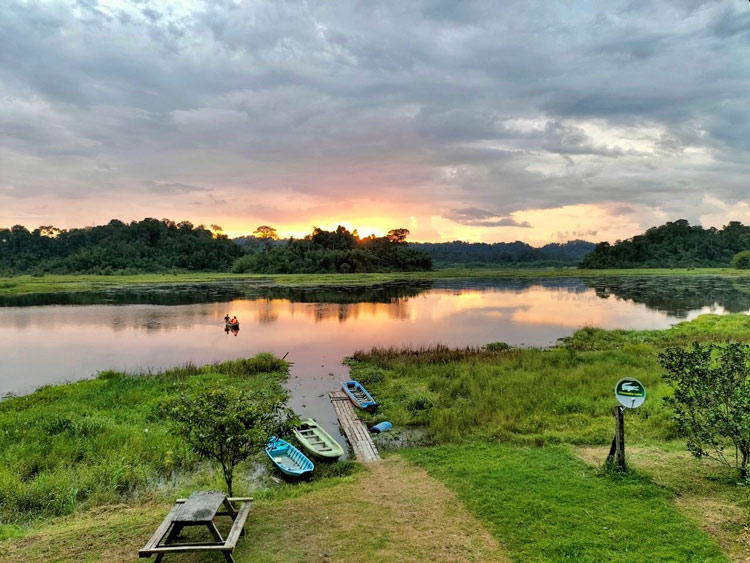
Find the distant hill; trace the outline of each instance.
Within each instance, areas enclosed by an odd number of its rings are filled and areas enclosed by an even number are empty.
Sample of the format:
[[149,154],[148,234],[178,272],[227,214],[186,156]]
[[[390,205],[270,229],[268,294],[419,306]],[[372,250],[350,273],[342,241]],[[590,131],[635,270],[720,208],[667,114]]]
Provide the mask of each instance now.
[[705,229],[699,225],[691,226],[687,220],[682,219],[649,229],[645,233],[623,241],[616,241],[613,245],[607,242],[597,244],[594,250],[583,259],[579,267],[589,269],[615,268],[698,267],[730,267],[734,255],[742,251],[750,249],[750,228],[734,220],[720,230],[712,227]]
[[487,267],[576,266],[589,253],[595,248],[595,243],[579,240],[562,243],[551,243],[537,248],[521,241],[492,243],[471,243],[459,241],[435,243],[409,243],[409,247],[426,252],[431,256],[435,265],[439,267]]

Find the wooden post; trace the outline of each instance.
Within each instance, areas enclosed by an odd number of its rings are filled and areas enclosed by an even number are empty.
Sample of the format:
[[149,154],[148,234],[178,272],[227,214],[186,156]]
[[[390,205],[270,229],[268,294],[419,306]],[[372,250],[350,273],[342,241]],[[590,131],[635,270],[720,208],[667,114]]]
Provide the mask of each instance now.
[[620,406],[616,406],[614,409],[615,423],[615,438],[614,442],[615,448],[615,459],[622,470],[626,470],[625,455],[625,438],[624,415],[624,407]]

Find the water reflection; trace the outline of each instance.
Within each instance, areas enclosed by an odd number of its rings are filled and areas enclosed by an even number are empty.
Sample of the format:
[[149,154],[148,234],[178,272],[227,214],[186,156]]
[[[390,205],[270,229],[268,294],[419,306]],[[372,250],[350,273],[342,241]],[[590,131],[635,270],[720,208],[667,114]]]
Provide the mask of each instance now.
[[224,281],[220,282],[142,285],[136,285],[81,292],[0,296],[0,307],[25,307],[49,305],[131,305],[139,304],[158,305],[184,305],[198,303],[226,302],[238,299],[285,299],[297,302],[322,303],[350,303],[371,302],[387,303],[400,298],[414,296],[433,287],[431,281],[402,282],[396,281],[368,286],[347,285],[302,287],[282,287],[270,285],[270,280],[252,280],[248,281]]
[[694,309],[706,307],[720,308],[725,311],[733,313],[742,312],[750,310],[750,286],[748,280],[712,277],[678,278],[662,276],[650,278],[601,278],[585,280],[585,285],[595,290],[597,296],[604,299],[614,296],[618,298],[644,304],[650,309],[666,312],[678,318],[687,318]]
[[[317,418],[332,433],[337,427],[325,394],[348,374],[340,359],[357,350],[374,346],[447,344],[451,346],[478,345],[493,341],[544,346],[586,324],[606,328],[663,328],[682,318],[691,318],[703,312],[750,311],[750,289],[741,282],[718,278],[634,278],[583,280],[574,278],[548,280],[454,280],[415,285],[389,284],[375,288],[297,289],[250,286],[178,289],[176,298],[163,288],[140,295],[131,288],[121,294],[75,297],[96,302],[85,306],[62,304],[35,306],[8,306],[0,308],[0,394],[29,392],[40,385],[88,377],[103,369],[152,371],[189,362],[201,364],[254,355],[266,350],[293,361],[289,386],[293,394],[292,407],[302,415]],[[243,329],[235,335],[225,333],[225,314],[237,315]]]

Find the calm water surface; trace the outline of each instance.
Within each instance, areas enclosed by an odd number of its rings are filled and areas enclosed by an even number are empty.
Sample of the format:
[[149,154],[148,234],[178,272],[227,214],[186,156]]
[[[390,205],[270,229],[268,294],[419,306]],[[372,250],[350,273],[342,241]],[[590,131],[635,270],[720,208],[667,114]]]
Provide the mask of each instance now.
[[[542,280],[455,280],[413,285],[390,285],[374,289],[350,288],[310,290],[266,289],[240,284],[131,289],[105,293],[26,297],[0,301],[0,394],[30,392],[41,385],[87,378],[102,370],[153,371],[189,362],[204,364],[268,351],[293,361],[289,383],[292,394],[291,406],[301,415],[315,417],[333,432],[337,423],[325,394],[349,374],[341,359],[357,350],[378,346],[426,345],[440,343],[452,346],[479,345],[500,340],[515,345],[547,346],[587,324],[604,328],[664,328],[702,313],[750,312],[750,287],[726,278],[616,278],[592,280],[568,279]],[[224,333],[224,314],[237,315],[242,324],[238,335]]]

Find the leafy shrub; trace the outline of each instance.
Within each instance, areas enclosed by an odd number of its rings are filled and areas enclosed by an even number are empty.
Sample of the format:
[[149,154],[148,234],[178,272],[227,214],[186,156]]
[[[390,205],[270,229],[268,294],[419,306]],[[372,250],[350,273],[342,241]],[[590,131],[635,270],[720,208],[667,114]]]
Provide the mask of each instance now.
[[732,262],[733,267],[737,269],[750,269],[750,250],[745,250],[734,255]]
[[[687,437],[687,449],[698,458],[711,458],[737,469],[742,479],[747,479],[750,454],[750,346],[734,342],[723,346],[695,343],[690,349],[669,348],[659,355],[659,361],[666,371],[664,379],[674,387],[674,395],[664,400],[673,408],[680,431]],[[732,452],[725,449],[727,442],[733,445]]]

